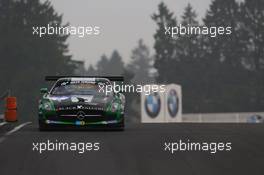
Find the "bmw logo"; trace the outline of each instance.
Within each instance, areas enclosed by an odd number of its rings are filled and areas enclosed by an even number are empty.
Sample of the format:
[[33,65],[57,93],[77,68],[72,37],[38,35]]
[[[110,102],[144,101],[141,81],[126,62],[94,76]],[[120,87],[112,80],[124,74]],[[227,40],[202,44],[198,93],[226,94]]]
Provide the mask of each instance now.
[[179,99],[177,93],[174,89],[173,89],[169,91],[167,101],[167,105],[170,116],[174,118],[174,116],[175,118],[177,114],[179,109]]
[[156,118],[158,115],[160,111],[161,106],[161,102],[160,95],[156,92],[146,96],[145,103],[145,110],[150,117],[152,118]]

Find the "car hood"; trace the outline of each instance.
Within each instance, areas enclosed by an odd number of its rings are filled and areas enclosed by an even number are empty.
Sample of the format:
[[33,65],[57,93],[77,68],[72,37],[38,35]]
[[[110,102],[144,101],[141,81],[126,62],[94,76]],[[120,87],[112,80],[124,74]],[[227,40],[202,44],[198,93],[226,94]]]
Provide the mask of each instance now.
[[111,96],[106,97],[91,95],[70,95],[66,96],[56,95],[48,95],[47,98],[52,101],[55,106],[55,108],[63,106],[78,106],[76,105],[91,106],[101,107],[105,108],[108,103],[112,101],[113,97]]

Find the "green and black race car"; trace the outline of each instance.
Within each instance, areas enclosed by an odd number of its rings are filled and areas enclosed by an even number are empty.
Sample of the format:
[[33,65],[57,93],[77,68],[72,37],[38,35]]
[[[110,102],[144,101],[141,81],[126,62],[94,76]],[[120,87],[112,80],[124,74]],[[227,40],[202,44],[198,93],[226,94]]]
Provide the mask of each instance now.
[[[58,127],[96,128],[117,129],[124,130],[124,116],[125,96],[121,93],[116,93],[113,91],[106,93],[105,88],[111,87],[111,78],[107,78],[75,77],[50,77],[45,80],[56,80],[56,82],[50,90],[42,87],[41,92],[43,95],[39,102],[39,129],[43,130]],[[120,80],[120,78],[114,78],[114,80]]]

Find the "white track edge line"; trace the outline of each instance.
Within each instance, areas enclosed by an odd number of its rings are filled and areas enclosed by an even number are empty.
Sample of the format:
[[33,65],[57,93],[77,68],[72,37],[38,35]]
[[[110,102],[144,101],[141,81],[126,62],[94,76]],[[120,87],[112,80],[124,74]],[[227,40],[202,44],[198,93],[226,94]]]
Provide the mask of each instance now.
[[1,121],[0,126],[2,126],[6,124],[8,123],[6,122],[2,122]]
[[33,123],[31,122],[26,122],[24,123],[23,123],[18,126],[17,126],[13,129],[5,134],[3,135],[5,136],[0,137],[0,143],[2,143],[6,138],[6,136],[8,136],[17,131],[23,127],[27,125]]
[[17,126],[13,129],[5,134],[7,136],[8,136],[22,128],[27,125],[33,123],[31,122],[27,122],[23,123],[18,126]]

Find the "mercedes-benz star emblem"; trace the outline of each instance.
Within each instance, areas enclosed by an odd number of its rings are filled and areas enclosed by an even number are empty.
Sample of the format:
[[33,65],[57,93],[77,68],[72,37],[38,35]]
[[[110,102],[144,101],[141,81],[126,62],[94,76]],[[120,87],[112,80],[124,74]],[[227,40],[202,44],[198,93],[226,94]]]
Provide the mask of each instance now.
[[80,120],[83,120],[85,117],[85,113],[83,111],[79,111],[77,114],[77,118]]

